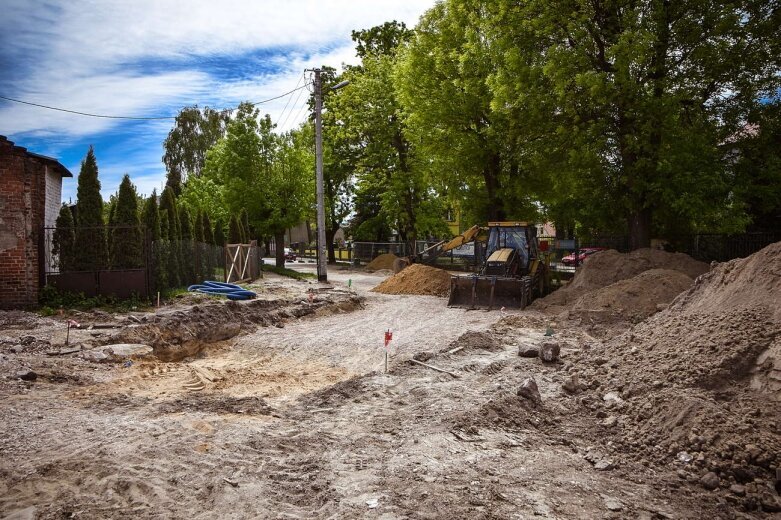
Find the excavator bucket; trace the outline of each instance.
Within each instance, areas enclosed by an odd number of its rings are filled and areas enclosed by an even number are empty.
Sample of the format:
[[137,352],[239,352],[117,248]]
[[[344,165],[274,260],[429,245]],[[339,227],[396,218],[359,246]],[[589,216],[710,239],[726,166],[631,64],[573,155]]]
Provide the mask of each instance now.
[[468,276],[452,276],[451,280],[448,307],[454,307],[472,309],[483,309],[518,308],[522,309],[529,303],[531,291],[529,285],[525,279],[480,275],[472,275]]

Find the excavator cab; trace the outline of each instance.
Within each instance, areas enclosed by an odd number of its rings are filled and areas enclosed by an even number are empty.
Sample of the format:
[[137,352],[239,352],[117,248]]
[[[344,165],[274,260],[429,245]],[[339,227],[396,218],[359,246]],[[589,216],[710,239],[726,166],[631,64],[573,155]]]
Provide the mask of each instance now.
[[486,245],[486,259],[478,273],[464,276],[452,276],[448,306],[473,309],[478,308],[524,308],[536,297],[545,292],[546,286],[545,265],[541,262],[535,226],[522,222],[490,222],[488,226],[488,239]]

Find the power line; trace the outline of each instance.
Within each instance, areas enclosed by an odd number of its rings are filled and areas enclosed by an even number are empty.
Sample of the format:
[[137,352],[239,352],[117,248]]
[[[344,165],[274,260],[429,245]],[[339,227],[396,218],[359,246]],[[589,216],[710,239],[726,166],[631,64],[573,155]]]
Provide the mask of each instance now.
[[[56,107],[30,102],[0,95],[0,99],[41,108],[73,114],[90,117],[110,119],[131,120],[174,120],[178,116],[165,116],[143,117],[123,116],[99,114],[95,114]],[[295,88],[283,94],[256,102],[250,103],[250,105],[254,106],[267,103],[281,98],[291,94],[296,91],[307,87],[309,83],[303,85]],[[219,112],[231,112],[237,109],[238,107],[222,110]]]
[[[301,90],[298,94],[295,101],[294,101],[293,105],[285,118],[285,119],[280,125],[280,127],[284,127],[287,121],[290,117],[298,104],[299,98],[300,100],[302,93],[303,95],[303,90]],[[306,104],[308,97],[304,99],[304,103]]]
[[[292,94],[288,99],[284,107],[280,113],[276,121],[280,121],[286,110],[292,98]],[[301,80],[305,78],[305,74],[303,72],[302,74],[299,78],[296,84],[296,89],[301,81]],[[296,103],[298,99],[297,97],[296,101]],[[299,95],[300,97],[300,92]],[[295,107],[295,102],[294,105]]]

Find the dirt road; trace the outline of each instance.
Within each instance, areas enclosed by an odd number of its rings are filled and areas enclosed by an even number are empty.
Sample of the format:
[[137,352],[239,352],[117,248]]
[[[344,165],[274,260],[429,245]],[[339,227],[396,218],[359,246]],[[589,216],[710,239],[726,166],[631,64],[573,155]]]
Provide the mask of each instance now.
[[[175,363],[140,361],[129,366],[62,360],[58,366],[59,379],[49,376],[4,387],[0,408],[0,512],[24,518],[533,518],[662,518],[731,517],[733,510],[677,477],[625,460],[600,438],[602,418],[588,412],[579,398],[561,392],[567,366],[518,357],[518,345],[542,343],[547,322],[539,315],[517,312],[511,328],[497,312],[447,309],[443,298],[381,295],[367,292],[383,277],[354,271],[329,272],[333,286],[345,288],[348,279],[365,301],[356,310],[292,319],[216,344],[194,358]],[[521,382],[531,376],[539,386],[543,404],[536,405],[515,395]],[[384,374],[383,332],[393,329],[391,372]],[[315,284],[272,280],[302,299]],[[406,362],[413,354],[457,377]],[[585,339],[573,330],[563,358]],[[23,353],[3,354],[3,363],[17,363]]]

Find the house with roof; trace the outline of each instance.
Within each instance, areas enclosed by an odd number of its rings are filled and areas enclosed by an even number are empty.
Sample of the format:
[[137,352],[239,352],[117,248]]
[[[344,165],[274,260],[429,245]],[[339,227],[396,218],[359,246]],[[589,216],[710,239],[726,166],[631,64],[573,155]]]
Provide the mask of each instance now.
[[40,289],[44,285],[45,261],[43,233],[45,227],[54,227],[61,205],[62,183],[63,177],[73,177],[72,173],[56,159],[30,152],[25,148],[17,146],[4,136],[0,136],[0,308],[22,308],[36,305]]

